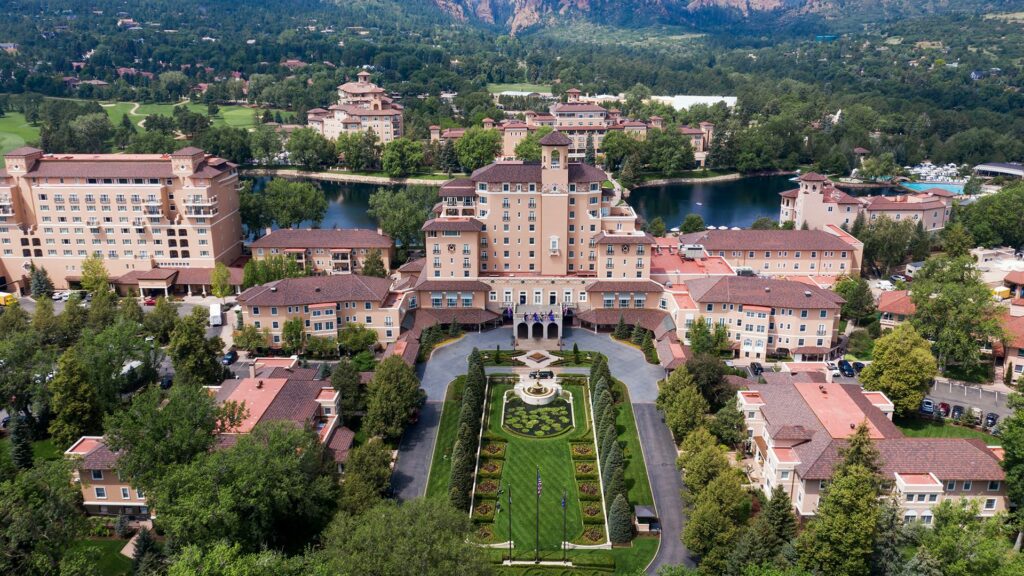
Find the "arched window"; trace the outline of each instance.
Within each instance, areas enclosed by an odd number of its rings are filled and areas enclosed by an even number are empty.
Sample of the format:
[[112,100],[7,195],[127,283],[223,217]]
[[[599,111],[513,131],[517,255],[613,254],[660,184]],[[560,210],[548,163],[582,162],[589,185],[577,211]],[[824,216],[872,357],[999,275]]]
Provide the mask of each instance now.
[[560,168],[560,153],[557,149],[551,152],[551,168]]

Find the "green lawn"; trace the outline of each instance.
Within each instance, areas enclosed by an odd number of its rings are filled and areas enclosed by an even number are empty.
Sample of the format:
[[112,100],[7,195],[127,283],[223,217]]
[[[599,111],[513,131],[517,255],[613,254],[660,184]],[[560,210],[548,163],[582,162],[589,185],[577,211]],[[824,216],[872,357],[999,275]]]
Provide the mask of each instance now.
[[[14,112],[7,112],[5,116],[0,119],[0,155],[25,145],[28,141],[37,141],[39,137],[39,133],[38,128],[30,125],[26,120],[23,114]],[[3,164],[2,158],[0,158],[0,165]]]
[[[62,458],[64,450],[54,445],[53,441],[48,439],[33,442],[33,454],[35,459],[50,460],[58,460]],[[10,435],[0,438],[0,446],[7,450],[10,450]]]
[[620,440],[623,444],[623,450],[626,461],[624,472],[631,504],[653,504],[653,498],[648,479],[634,416],[626,387],[619,380],[614,380],[613,393],[619,408],[616,420],[616,425]]
[[429,498],[447,499],[451,469],[451,454],[456,438],[464,384],[464,376],[460,376],[449,385],[443,407],[425,495]]
[[1001,445],[1001,439],[976,429],[964,427],[941,421],[909,417],[911,418],[894,418],[894,422],[907,437],[954,438],[980,438],[988,445]]
[[491,93],[497,93],[505,91],[520,91],[544,93],[551,93],[553,88],[549,85],[545,85],[525,83],[503,83],[501,84],[487,84],[487,90]]
[[78,540],[71,545],[72,550],[82,550],[89,551],[90,555],[94,560],[99,573],[105,576],[125,576],[131,573],[132,560],[120,554],[120,550],[127,544],[126,540],[113,539]]

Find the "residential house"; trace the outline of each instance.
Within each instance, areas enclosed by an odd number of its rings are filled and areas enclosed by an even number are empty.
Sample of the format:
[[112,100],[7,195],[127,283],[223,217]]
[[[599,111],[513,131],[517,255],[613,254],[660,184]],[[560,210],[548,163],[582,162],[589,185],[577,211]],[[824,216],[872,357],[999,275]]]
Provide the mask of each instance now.
[[916,307],[910,296],[909,290],[896,290],[881,293],[878,300],[877,309],[880,314],[879,322],[882,329],[891,329],[908,320],[916,312]]

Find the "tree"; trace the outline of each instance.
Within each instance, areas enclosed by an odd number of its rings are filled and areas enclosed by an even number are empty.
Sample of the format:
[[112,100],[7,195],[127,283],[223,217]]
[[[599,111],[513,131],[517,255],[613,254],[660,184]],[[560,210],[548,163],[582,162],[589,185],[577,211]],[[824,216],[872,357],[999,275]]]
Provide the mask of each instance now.
[[398,190],[381,188],[371,195],[369,201],[369,215],[377,221],[383,231],[392,237],[401,248],[405,249],[423,244],[421,228],[431,215],[432,207],[436,201],[437,189],[424,186],[407,186]]
[[154,337],[157,342],[161,344],[165,344],[169,342],[172,333],[178,321],[178,316],[177,305],[163,297],[158,297],[152,311],[145,316],[143,323],[147,332]]
[[706,225],[702,217],[698,214],[691,213],[685,217],[680,227],[680,232],[685,234],[703,231],[706,229]]
[[820,500],[816,516],[797,539],[797,549],[802,567],[816,574],[842,574],[852,576],[868,576],[870,572],[870,561],[874,546],[880,504],[877,498],[877,477],[873,471],[856,464],[846,468],[842,474],[834,474],[826,492]]
[[585,146],[585,150],[584,163],[592,166],[596,164],[596,153],[593,136],[593,133],[588,133]]
[[192,313],[178,321],[170,336],[169,344],[167,349],[174,366],[176,384],[202,386],[210,385],[220,382],[223,371],[219,358],[224,346],[219,337],[206,338],[206,316],[202,308],[194,308]]
[[240,435],[234,446],[197,455],[190,463],[170,468],[150,495],[152,506],[160,511],[160,525],[167,534],[183,545],[207,543],[221,539],[240,544],[245,550],[256,551],[265,547],[295,551],[306,545],[329,521],[339,496],[335,463],[314,432],[295,427],[291,422],[268,422],[259,424],[248,434]]
[[368,251],[362,263],[361,275],[382,278],[387,277],[387,271],[384,266],[381,252],[378,248],[373,248]]
[[674,174],[690,168],[694,165],[694,156],[689,137],[684,135],[677,130],[650,130],[644,145],[644,150],[651,166],[664,174]]
[[721,444],[731,447],[736,447],[747,438],[746,434],[744,417],[734,404],[726,404],[716,412],[710,423],[710,430],[715,436]]
[[376,331],[361,324],[356,322],[348,322],[342,327],[338,334],[338,341],[341,348],[346,354],[352,355],[369,350],[374,347],[377,343],[378,336]]
[[452,173],[461,169],[461,165],[455,147],[454,140],[448,138],[442,146],[438,159],[438,168],[446,173],[450,177]]
[[620,314],[618,322],[613,332],[613,337],[619,340],[624,340],[630,337],[631,333],[628,326],[625,321],[624,316]]
[[145,316],[137,298],[131,297],[121,299],[118,305],[118,321],[131,323],[137,326],[142,326],[144,322]]
[[261,285],[281,279],[302,277],[306,275],[306,270],[293,258],[282,255],[271,255],[259,260],[249,260],[243,268],[243,277],[242,284],[244,288]]
[[70,446],[81,436],[101,431],[102,411],[96,389],[86,380],[85,369],[79,350],[74,347],[68,349],[59,359],[56,375],[49,384],[52,396],[52,403],[54,410],[54,417],[49,426],[49,431],[57,446]]
[[340,509],[351,514],[360,514],[377,504],[389,489],[391,472],[391,449],[380,440],[375,438],[366,443],[351,450],[346,464]]
[[[267,550],[247,554],[241,545],[227,543],[222,541],[211,545],[191,545],[183,547],[174,557],[173,563],[165,570],[169,576],[193,576],[199,574],[206,576],[300,576],[316,573],[322,564],[313,554],[289,557],[279,552]],[[155,573],[136,569],[135,574],[145,575],[162,573],[161,568],[156,568]]]
[[664,412],[666,424],[677,440],[681,440],[704,423],[709,407],[708,403],[701,394],[688,371],[683,366],[674,370],[661,387],[657,400],[657,407]]
[[950,576],[971,576],[983,574],[1019,574],[1022,566],[1019,552],[1012,552],[1012,545],[1006,534],[1005,516],[983,517],[979,516],[979,502],[963,498],[945,500],[933,509],[934,520],[932,529],[923,531],[921,535],[921,548],[928,551],[942,568],[942,574]]
[[257,163],[267,165],[277,163],[278,159],[283,147],[281,137],[274,128],[270,126],[261,125],[256,127],[254,131],[250,133],[250,146],[253,157]]
[[501,134],[497,130],[474,127],[467,130],[463,136],[456,141],[455,148],[461,165],[470,171],[474,170],[492,163],[501,150]]
[[1024,397],[1018,391],[1010,394],[1007,400],[1007,406],[1011,410],[1011,414],[1003,419],[1000,424],[1001,437],[1004,450],[1004,456],[1001,463],[1004,470],[1007,494],[1012,502],[1024,502]]
[[714,336],[711,328],[703,316],[699,316],[693,323],[690,328],[688,337],[690,341],[690,346],[694,354],[717,353],[718,348],[714,340]]
[[54,287],[46,269],[42,267],[38,267],[32,266],[30,274],[30,291],[33,298],[48,297],[53,293]]
[[621,185],[626,188],[630,188],[636,185],[641,161],[636,153],[627,156],[618,175],[618,179]]
[[321,190],[315,185],[309,182],[290,181],[279,178],[275,178],[268,183],[263,193],[265,207],[272,221],[280,228],[292,228],[303,222],[311,222],[317,225],[323,220],[328,207],[326,198]]
[[718,357],[708,354],[696,354],[686,362],[686,368],[693,378],[695,384],[709,404],[711,409],[716,411],[729,402],[734,402],[736,389],[726,380],[726,366]]
[[956,258],[939,257],[928,259],[922,269],[915,274],[914,288],[909,292],[916,309],[911,321],[922,337],[932,342],[932,348],[941,364],[957,363],[975,367],[980,361],[980,344],[1000,338],[1003,334],[997,307],[991,298],[991,291],[982,280],[973,259],[967,256]]
[[779,225],[777,221],[768,217],[761,217],[752,222],[750,229],[755,230],[774,230],[779,229]]
[[150,530],[145,527],[141,527],[135,542],[132,560],[133,573],[138,574],[147,574],[144,569],[152,564],[155,558],[159,556],[159,549],[157,544],[153,538]]
[[911,414],[916,411],[930,387],[931,381],[937,372],[936,361],[931,352],[931,344],[919,335],[911,323],[904,322],[876,341],[873,350],[873,361],[860,373],[860,380],[866,390],[878,390],[884,392],[894,404],[897,415]]
[[601,145],[603,153],[605,157],[605,164],[608,169],[617,169],[621,167],[624,170],[623,162],[628,158],[634,156],[639,153],[643,145],[638,139],[625,133],[626,132],[615,130],[617,131],[609,131],[603,140]]
[[285,321],[282,327],[282,347],[286,353],[293,354],[300,354],[303,352],[306,338],[305,328],[303,318],[296,317]]
[[301,128],[292,132],[285,146],[291,163],[298,165],[307,170],[316,170],[335,163],[337,159],[337,154],[334,143],[327,139],[317,131],[310,128]]
[[638,324],[636,324],[631,331],[630,338],[630,342],[638,345],[642,343],[645,332],[646,332],[644,328]]
[[196,146],[200,147],[207,152],[214,155],[237,163],[248,164],[252,162],[253,154],[250,144],[250,134],[245,128],[235,128],[226,126],[214,126],[204,130],[195,141]]
[[623,544],[629,542],[633,536],[633,530],[632,513],[626,500],[620,493],[615,498],[611,506],[609,516],[609,534],[613,544]]
[[93,153],[102,153],[108,151],[108,142],[114,134],[114,129],[107,114],[103,111],[81,115],[69,121],[69,127],[73,138],[72,143],[73,150],[66,150],[70,152]]
[[152,386],[133,396],[129,408],[107,415],[104,428],[107,446],[118,454],[118,471],[135,487],[150,493],[169,470],[190,462],[198,455],[208,452],[214,446],[218,434],[234,430],[244,419],[246,412],[245,407],[231,401],[220,404],[206,389],[195,386],[174,386],[167,397],[163,397],[159,388]]
[[738,472],[728,469],[712,479],[696,498],[693,509],[684,528],[682,538],[689,551],[701,557],[701,572],[707,574],[722,574],[725,570],[736,541],[740,534],[740,527],[749,513],[749,504],[748,499],[741,486]]
[[866,279],[858,277],[843,276],[836,284],[834,291],[842,297],[845,301],[841,309],[842,316],[851,320],[858,324],[863,321],[874,316],[875,312],[874,296]]
[[61,560],[75,539],[82,535],[85,521],[81,509],[81,493],[78,485],[69,481],[71,477],[71,463],[63,461],[40,462],[38,466],[20,473],[11,481],[0,483],[0,573],[34,576],[42,576],[56,573]]
[[372,169],[376,167],[380,153],[379,143],[376,134],[372,131],[358,132],[339,135],[337,142],[338,151],[348,169],[359,171]]
[[212,124],[211,119],[205,115],[197,112],[193,112],[185,106],[176,106],[173,110],[172,115],[176,128],[189,139],[194,140],[201,136]]
[[601,468],[602,474],[602,480],[605,486],[606,490],[610,487],[613,475],[615,470],[620,469],[624,466],[624,458],[621,446],[618,441],[613,441],[610,449],[607,454],[602,455],[602,464]]
[[11,458],[15,467],[21,470],[26,470],[32,467],[34,462],[34,457],[32,443],[32,432],[30,426],[20,414],[13,414],[10,434],[11,446]]
[[957,258],[969,255],[975,244],[971,234],[963,224],[957,221],[954,221],[944,228],[941,234],[941,238],[942,244],[947,256],[951,258]]
[[123,150],[127,145],[131,137],[137,133],[137,128],[130,120],[127,113],[122,115],[119,125],[115,130],[114,135],[114,142],[116,147]]
[[150,129],[147,122],[147,131],[132,135],[129,139],[125,152],[139,154],[168,154],[179,148],[179,143],[171,134],[154,129]]
[[792,511],[792,502],[788,493],[780,486],[776,486],[772,492],[770,500],[739,539],[730,560],[731,573],[740,574],[746,566],[784,565],[782,558],[785,549],[796,535],[796,521]]
[[111,290],[101,290],[95,294],[90,303],[87,316],[87,328],[97,331],[102,330],[112,324],[117,315],[117,295]]
[[349,361],[343,358],[335,366],[331,374],[332,387],[340,393],[340,409],[342,416],[348,418],[363,412],[366,407],[366,387],[362,384],[359,372],[354,369]]
[[384,359],[378,366],[368,387],[367,412],[362,424],[370,435],[380,435],[388,439],[397,439],[402,433],[411,415],[421,402],[420,383],[412,369],[398,356],[393,355]]
[[1006,187],[998,192],[980,197],[972,204],[958,209],[957,214],[959,220],[978,244],[984,246],[1024,246],[1024,217],[1018,208],[1024,203],[1024,185],[1017,183]]
[[885,153],[878,156],[872,156],[864,159],[858,173],[861,178],[868,180],[876,180],[883,177],[899,175],[900,171],[892,153]]
[[[581,365],[581,356],[579,348],[578,343],[574,342],[572,351],[574,364]],[[496,354],[495,354],[497,362],[500,364],[500,358],[499,360],[500,351],[500,347],[496,350]]]
[[83,260],[81,266],[81,284],[82,288],[89,292],[94,294],[101,291],[105,291],[109,290],[109,276],[101,257],[95,254],[93,254]]
[[839,455],[841,459],[833,474],[845,474],[850,467],[858,466],[876,475],[881,473],[880,455],[871,438],[871,431],[866,421],[861,421],[855,428],[853,434],[848,437],[847,444],[839,449]]
[[542,151],[539,143],[540,139],[553,131],[553,127],[543,126],[531,132],[517,144],[514,151],[517,158],[525,162],[540,162]]
[[382,167],[385,173],[392,177],[406,177],[419,169],[424,159],[423,145],[405,137],[395,139],[385,145],[381,157]]
[[230,271],[226,265],[221,262],[217,262],[211,274],[211,292],[214,297],[223,299],[232,294],[233,290],[230,280]]
[[390,501],[381,502],[361,516],[340,513],[325,530],[321,555],[326,563],[328,574],[348,574],[355,566],[362,576],[383,576],[413,573],[424,576],[481,576],[491,573],[484,551],[467,539],[472,525],[467,514],[456,510],[445,503],[434,499],[416,499],[400,504]]
[[233,335],[233,342],[236,347],[251,354],[259,350],[267,347],[269,340],[269,331],[262,331],[252,325],[245,325],[240,330],[236,330]]
[[871,560],[871,574],[881,576],[900,576],[904,562],[903,551],[909,540],[902,519],[903,514],[898,501],[894,498],[882,498],[876,528],[874,548]]
[[931,252],[932,242],[932,235],[924,229],[923,221],[919,220],[915,228],[913,237],[910,244],[910,248],[911,258],[915,261],[921,261],[927,258]]
[[656,237],[664,237],[666,232],[666,225],[664,220],[659,216],[655,216],[648,224],[647,229],[650,234]]

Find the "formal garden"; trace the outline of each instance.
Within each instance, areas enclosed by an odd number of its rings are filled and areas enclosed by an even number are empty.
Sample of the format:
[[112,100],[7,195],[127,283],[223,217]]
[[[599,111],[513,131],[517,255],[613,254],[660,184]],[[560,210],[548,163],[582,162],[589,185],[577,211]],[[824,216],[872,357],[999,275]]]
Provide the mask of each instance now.
[[[471,355],[469,374],[452,382],[443,410],[427,490],[427,498],[447,499],[471,516],[475,527],[474,538],[481,546],[488,546],[495,564],[509,559],[509,539],[513,542],[512,555],[515,562],[532,562],[538,552],[542,561],[560,561],[565,553],[576,574],[621,572],[645,567],[657,549],[656,537],[634,537],[631,506],[653,502],[626,387],[611,379],[604,356],[595,355],[594,372],[600,375],[592,389],[587,374],[559,375],[554,398],[541,406],[524,401],[516,387],[520,376],[511,374],[483,374],[482,365],[475,369]],[[562,567],[530,567],[531,573],[558,574]],[[505,567],[508,573],[521,574],[522,567]],[[568,550],[563,553],[563,521]],[[478,423],[475,432],[469,420],[476,418]],[[538,470],[542,487],[538,499]],[[480,410],[473,408],[480,399]]]

